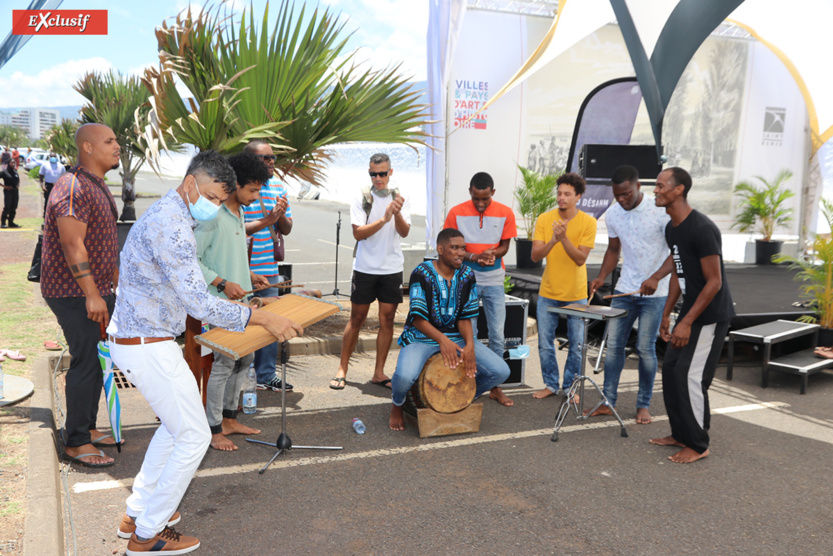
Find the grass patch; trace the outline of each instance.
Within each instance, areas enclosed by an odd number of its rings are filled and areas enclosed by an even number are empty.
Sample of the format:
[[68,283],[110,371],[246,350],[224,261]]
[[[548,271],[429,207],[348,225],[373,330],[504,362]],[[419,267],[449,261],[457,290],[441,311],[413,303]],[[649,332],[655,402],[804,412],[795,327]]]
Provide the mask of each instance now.
[[18,514],[22,511],[22,504],[17,501],[11,501],[4,504],[0,507],[0,517],[6,517]]
[[34,361],[45,353],[43,341],[56,339],[56,334],[63,340],[63,334],[54,316],[47,306],[35,304],[35,289],[39,285],[28,282],[26,278],[30,263],[26,262],[0,266],[0,306],[3,310],[0,314],[0,347],[18,350],[27,355],[27,360],[22,362],[7,360],[3,364],[4,372],[12,375],[28,376]]
[[6,441],[13,444],[21,444],[27,441],[27,437],[23,436],[10,436],[5,438],[5,442]]

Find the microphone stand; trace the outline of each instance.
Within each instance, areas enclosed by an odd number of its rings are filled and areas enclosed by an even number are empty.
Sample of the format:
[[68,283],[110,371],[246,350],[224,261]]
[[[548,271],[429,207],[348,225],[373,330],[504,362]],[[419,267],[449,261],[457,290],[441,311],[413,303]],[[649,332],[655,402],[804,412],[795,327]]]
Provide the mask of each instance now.
[[338,218],[336,232],[336,251],[335,260],[334,283],[334,289],[331,295],[339,298],[340,294],[338,287],[338,267],[339,257],[340,235],[341,225],[342,221],[341,216],[341,211],[338,211]]

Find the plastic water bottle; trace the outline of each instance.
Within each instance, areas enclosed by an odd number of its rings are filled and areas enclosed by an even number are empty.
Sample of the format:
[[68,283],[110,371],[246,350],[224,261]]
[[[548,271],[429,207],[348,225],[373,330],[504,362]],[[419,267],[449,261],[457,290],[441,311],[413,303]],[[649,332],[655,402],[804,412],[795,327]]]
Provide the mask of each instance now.
[[243,395],[243,410],[245,414],[254,414],[257,410],[257,392],[256,388],[257,382],[256,374],[253,363],[247,371],[247,377],[246,384]]
[[357,434],[361,435],[365,434],[366,428],[363,422],[358,418],[353,418],[352,423],[353,428]]
[[2,364],[0,364],[0,399],[4,399],[4,376],[2,368]]

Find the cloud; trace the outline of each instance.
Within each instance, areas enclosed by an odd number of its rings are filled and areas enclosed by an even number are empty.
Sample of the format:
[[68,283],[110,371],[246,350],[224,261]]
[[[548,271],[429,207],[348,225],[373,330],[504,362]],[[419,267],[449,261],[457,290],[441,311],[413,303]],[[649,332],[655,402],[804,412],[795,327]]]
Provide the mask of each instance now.
[[84,98],[71,87],[88,71],[108,71],[114,66],[102,56],[79,60],[72,60],[40,69],[33,67],[31,73],[15,72],[7,76],[0,76],[0,108],[19,107],[45,107],[79,105],[83,104]]

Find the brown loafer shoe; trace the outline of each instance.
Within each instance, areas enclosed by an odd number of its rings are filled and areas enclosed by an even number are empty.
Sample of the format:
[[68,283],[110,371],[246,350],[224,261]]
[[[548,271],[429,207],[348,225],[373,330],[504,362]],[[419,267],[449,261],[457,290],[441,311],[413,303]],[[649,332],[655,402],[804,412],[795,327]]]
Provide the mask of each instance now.
[[[117,532],[118,537],[125,539],[130,539],[136,529],[135,520],[131,517],[125,514],[122,519]],[[180,512],[176,511],[169,520],[167,524],[168,527],[175,525],[181,521],[181,516]]]

